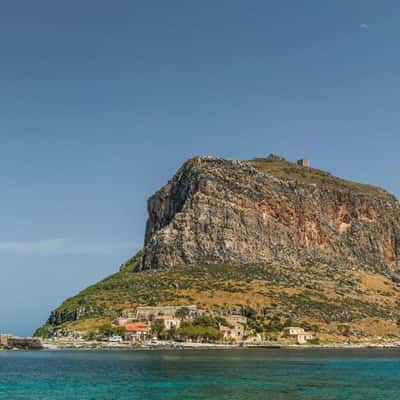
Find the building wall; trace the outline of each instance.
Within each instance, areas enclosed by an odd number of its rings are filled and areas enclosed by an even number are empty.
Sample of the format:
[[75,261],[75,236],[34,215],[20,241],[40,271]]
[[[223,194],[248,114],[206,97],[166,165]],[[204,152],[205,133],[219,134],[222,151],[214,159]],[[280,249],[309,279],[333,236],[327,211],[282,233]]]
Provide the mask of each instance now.
[[232,327],[220,326],[220,330],[223,334],[224,338],[227,339],[242,340],[244,335],[244,328],[243,324],[239,323],[230,324],[232,325]]
[[132,341],[137,341],[144,340],[150,337],[150,332],[138,331],[134,332],[125,332],[124,337],[125,340]]
[[7,344],[8,347],[17,348],[36,349],[40,349],[42,348],[42,344],[39,338],[28,338],[12,337],[8,337]]
[[117,318],[114,322],[115,325],[118,326],[122,326],[126,325],[129,321],[129,319],[125,318]]
[[178,329],[180,327],[181,323],[181,322],[179,319],[175,318],[157,318],[153,321],[155,322],[162,323],[167,331],[171,329],[174,328]]
[[285,333],[288,333],[290,335],[295,335],[304,334],[305,332],[303,328],[299,327],[289,327],[284,329]]
[[307,342],[306,337],[305,339],[305,335],[301,334],[297,335],[297,343],[299,344],[303,344]]
[[149,306],[141,306],[137,308],[136,313],[136,319],[139,320],[144,319],[148,320],[152,317],[156,317],[160,315],[174,317],[177,310],[183,307],[188,308],[191,314],[197,314],[198,310],[197,306],[193,305],[187,306],[153,306],[155,307]]
[[0,346],[4,346],[4,347],[8,346],[8,339],[12,336],[8,335],[0,335]]

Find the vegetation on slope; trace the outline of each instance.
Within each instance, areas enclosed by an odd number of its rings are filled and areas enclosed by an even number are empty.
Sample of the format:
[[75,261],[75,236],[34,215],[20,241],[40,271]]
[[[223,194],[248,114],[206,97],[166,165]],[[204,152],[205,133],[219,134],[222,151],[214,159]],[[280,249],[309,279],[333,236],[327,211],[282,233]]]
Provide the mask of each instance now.
[[[400,301],[400,293],[393,282],[381,275],[371,272],[356,272],[347,265],[335,264],[326,264],[320,259],[311,260],[295,270],[278,264],[238,266],[228,265],[203,265],[179,267],[165,270],[131,272],[124,269],[67,300],[56,310],[52,324],[45,325],[37,334],[45,334],[54,328],[84,331],[96,329],[123,313],[133,313],[137,305],[177,305],[196,304],[203,309],[218,313],[233,311],[246,315],[249,319],[249,325],[255,331],[273,335],[289,324],[299,324],[311,328],[327,339],[355,335],[360,337],[382,335],[399,336],[400,332],[397,323],[397,315],[394,311]],[[79,318],[57,323],[57,316],[77,315],[75,310],[79,310]]]

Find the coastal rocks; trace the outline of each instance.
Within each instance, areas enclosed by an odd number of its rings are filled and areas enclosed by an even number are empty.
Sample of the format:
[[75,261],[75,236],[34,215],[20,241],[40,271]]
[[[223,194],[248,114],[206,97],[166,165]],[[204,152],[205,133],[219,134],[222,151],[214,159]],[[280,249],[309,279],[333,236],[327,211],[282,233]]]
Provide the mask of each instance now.
[[[387,273],[396,269],[400,260],[400,206],[394,197],[381,189],[344,181],[318,171],[309,169],[301,171],[306,179],[280,179],[264,171],[262,161],[256,163],[208,157],[196,157],[186,162],[169,182],[148,200],[148,215],[143,256],[136,266],[136,270],[166,268],[175,266],[208,263],[241,265],[266,263],[278,260],[294,267],[311,256],[343,260]],[[310,170],[318,173],[316,182]]]

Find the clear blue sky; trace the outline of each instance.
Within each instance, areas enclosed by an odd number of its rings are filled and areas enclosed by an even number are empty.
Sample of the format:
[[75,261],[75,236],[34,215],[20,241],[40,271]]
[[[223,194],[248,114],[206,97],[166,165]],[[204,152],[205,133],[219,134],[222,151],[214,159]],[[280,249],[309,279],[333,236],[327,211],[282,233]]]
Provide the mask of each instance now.
[[17,0],[2,3],[0,14],[0,222],[0,330],[29,335],[63,299],[113,272],[142,245],[146,214],[146,199],[170,177],[186,158],[201,154],[246,159],[274,152],[292,160],[309,155],[313,165],[344,177],[385,187],[396,195],[400,194],[399,158],[400,51],[400,2],[392,0],[356,0],[202,1],[69,1]]

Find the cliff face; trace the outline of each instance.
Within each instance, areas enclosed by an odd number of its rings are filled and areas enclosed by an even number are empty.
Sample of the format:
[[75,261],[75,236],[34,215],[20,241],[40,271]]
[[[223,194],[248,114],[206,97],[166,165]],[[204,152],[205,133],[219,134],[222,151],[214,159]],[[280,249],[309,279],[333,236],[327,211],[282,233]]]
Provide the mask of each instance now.
[[275,157],[244,162],[232,160],[204,157],[196,157],[186,162],[168,183],[148,200],[148,216],[143,257],[137,269],[154,269],[202,263],[215,263],[241,265],[248,264],[260,264],[279,260],[291,265],[298,264],[310,256],[337,259],[383,271],[392,271],[396,269],[400,256],[400,206],[394,197],[381,189],[345,181],[318,170],[302,168]]

